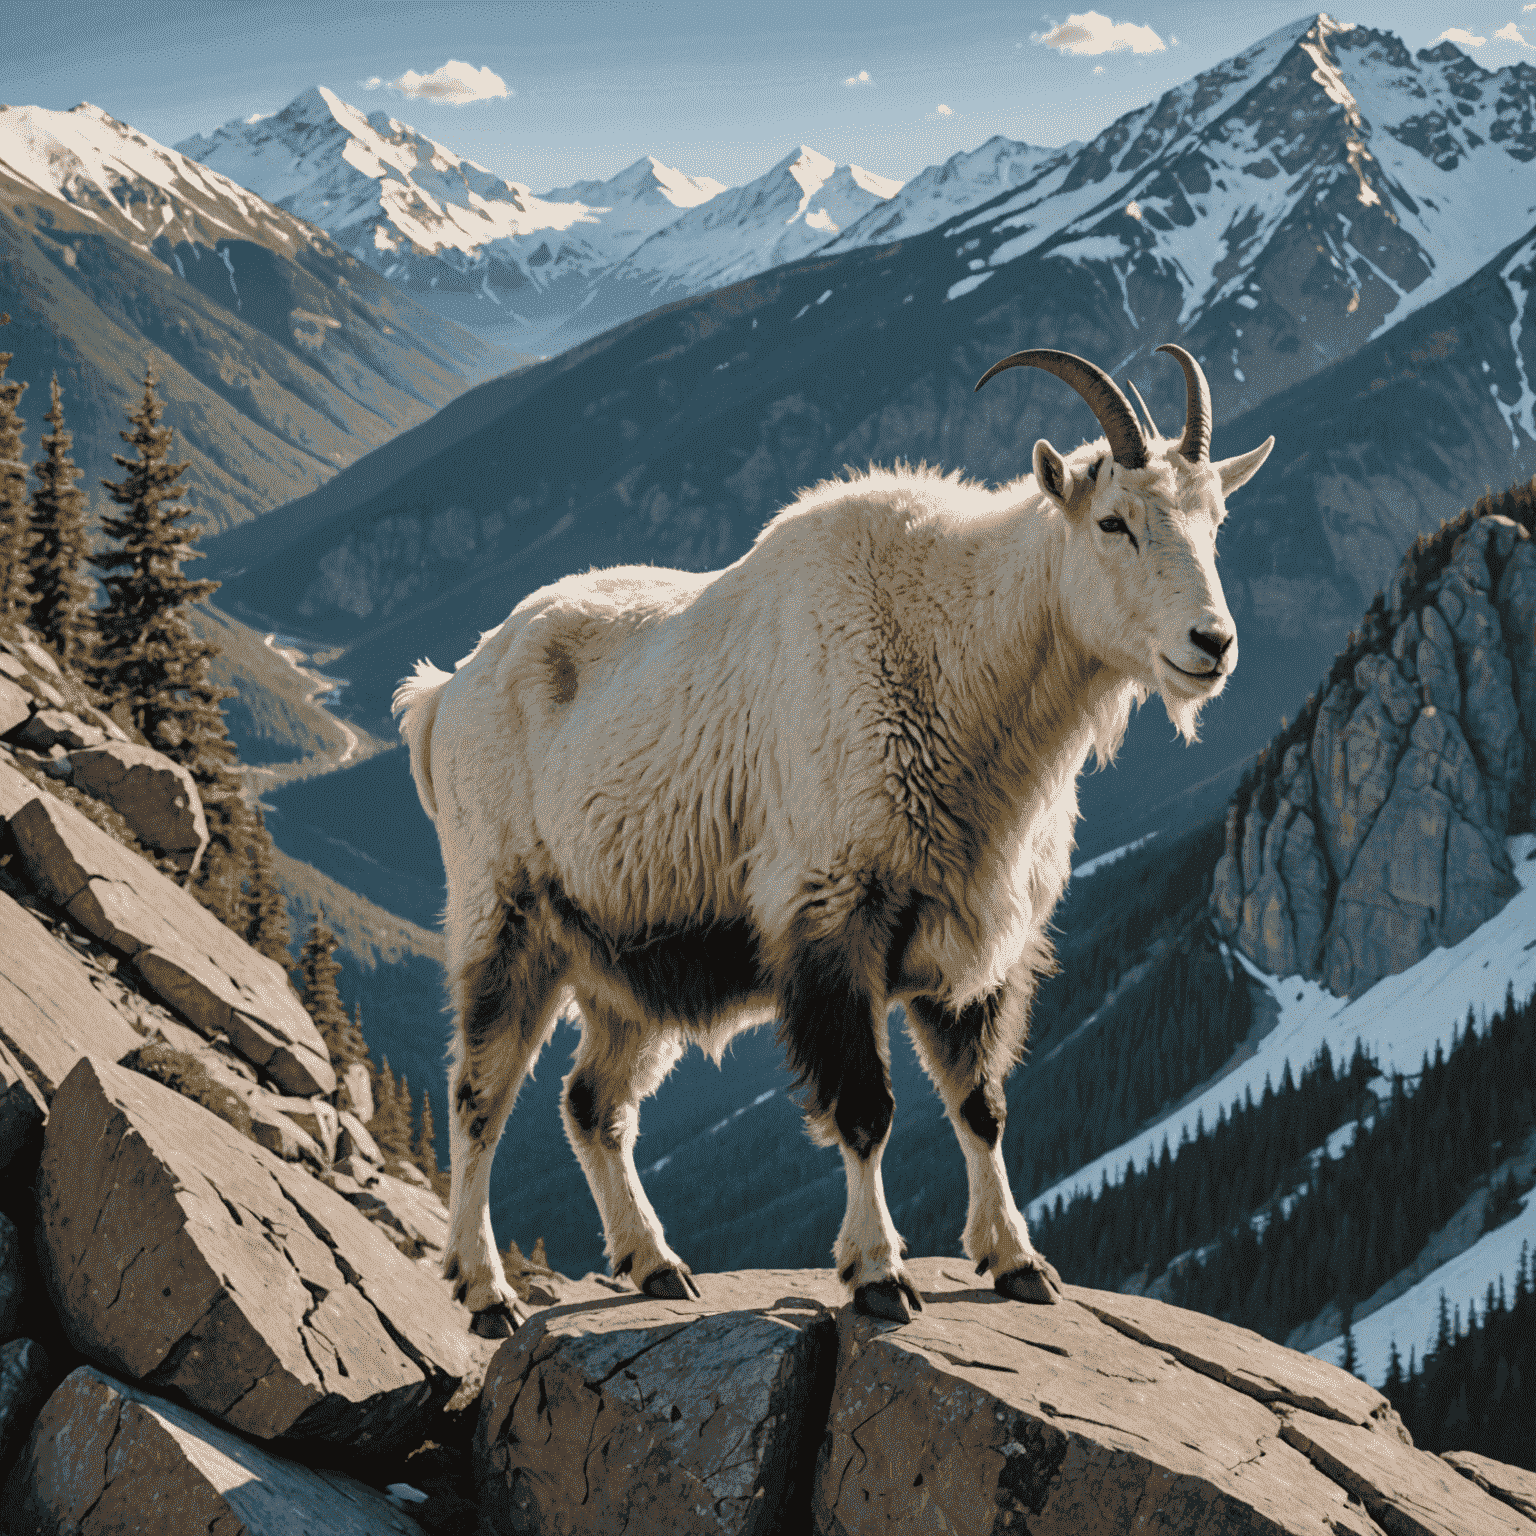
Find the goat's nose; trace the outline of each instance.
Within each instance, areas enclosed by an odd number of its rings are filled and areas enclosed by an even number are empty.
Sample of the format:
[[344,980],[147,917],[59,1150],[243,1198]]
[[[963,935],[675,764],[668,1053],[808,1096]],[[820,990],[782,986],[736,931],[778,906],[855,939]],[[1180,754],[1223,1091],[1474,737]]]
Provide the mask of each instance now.
[[1234,634],[1224,626],[1205,631],[1192,627],[1189,631],[1190,641],[1200,650],[1219,663],[1232,645]]

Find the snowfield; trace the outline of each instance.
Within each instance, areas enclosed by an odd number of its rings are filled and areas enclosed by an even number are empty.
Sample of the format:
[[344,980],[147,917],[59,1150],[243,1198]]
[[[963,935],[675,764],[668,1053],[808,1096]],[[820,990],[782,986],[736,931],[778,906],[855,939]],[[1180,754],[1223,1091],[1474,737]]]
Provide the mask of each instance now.
[[1536,989],[1536,837],[1525,834],[1508,840],[1510,859],[1521,889],[1497,915],[1453,948],[1439,948],[1403,973],[1384,979],[1356,1000],[1337,998],[1318,983],[1299,977],[1276,978],[1260,970],[1235,951],[1225,951],[1273,995],[1280,1017],[1254,1053],[1166,1118],[1047,1189],[1029,1203],[1027,1217],[1037,1221],[1059,1196],[1066,1202],[1079,1192],[1097,1193],[1106,1175],[1112,1185],[1120,1183],[1129,1165],[1141,1168],[1159,1155],[1165,1138],[1175,1156],[1185,1131],[1193,1139],[1199,1122],[1214,1128],[1219,1114],[1250,1091],[1257,1101],[1267,1080],[1278,1085],[1287,1062],[1296,1076],[1327,1042],[1336,1064],[1348,1061],[1358,1039],[1388,1077],[1395,1071],[1414,1075],[1437,1044],[1449,1048],[1453,1032],[1465,1023],[1469,1005],[1480,1021],[1501,1007],[1510,984],[1521,1000]]

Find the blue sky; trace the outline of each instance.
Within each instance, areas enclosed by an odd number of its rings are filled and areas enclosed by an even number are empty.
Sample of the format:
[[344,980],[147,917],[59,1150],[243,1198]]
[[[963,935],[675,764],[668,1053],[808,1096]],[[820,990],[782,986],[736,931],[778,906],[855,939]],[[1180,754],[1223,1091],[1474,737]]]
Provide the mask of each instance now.
[[[1041,41],[1089,6],[996,5],[973,0],[780,0],[764,6],[586,0],[514,5],[405,3],[401,0],[149,0],[130,10],[118,0],[62,0],[54,6],[12,5],[0,54],[0,101],[66,108],[87,99],[167,144],[235,117],[274,111],[311,84],[325,84],[367,112],[381,108],[510,178],[542,190],[586,177],[607,177],[648,152],[684,170],[739,185],[803,141],[837,159],[902,179],[996,133],[1044,145],[1089,137],[1119,115],[1305,13],[1296,0],[1157,0],[1128,7],[1106,0],[1078,46],[1095,47],[1095,27],[1131,47],[1073,54]],[[1453,27],[1486,43],[1467,50],[1489,68],[1536,56],[1536,50],[1496,36],[1510,25],[1536,44],[1536,4],[1373,0],[1341,13],[1343,19],[1395,31],[1415,50]],[[457,105],[417,94],[450,59],[473,67],[481,90],[508,91]]]

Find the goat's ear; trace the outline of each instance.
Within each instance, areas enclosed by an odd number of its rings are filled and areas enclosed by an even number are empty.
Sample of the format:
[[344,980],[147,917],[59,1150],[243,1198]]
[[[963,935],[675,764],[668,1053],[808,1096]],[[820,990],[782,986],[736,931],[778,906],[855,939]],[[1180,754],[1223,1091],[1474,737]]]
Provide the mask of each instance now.
[[1267,440],[1248,453],[1221,461],[1214,466],[1219,473],[1224,498],[1245,484],[1261,467],[1274,447],[1275,438],[1271,435]]
[[1054,502],[1065,511],[1068,507],[1076,490],[1073,473],[1061,456],[1047,440],[1041,439],[1035,444],[1033,452],[1033,472],[1038,486]]

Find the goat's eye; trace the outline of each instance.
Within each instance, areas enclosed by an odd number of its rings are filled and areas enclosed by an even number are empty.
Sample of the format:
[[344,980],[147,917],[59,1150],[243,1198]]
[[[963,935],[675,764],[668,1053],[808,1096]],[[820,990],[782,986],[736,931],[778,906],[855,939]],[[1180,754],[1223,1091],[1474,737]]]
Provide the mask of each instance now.
[[1098,525],[1102,531],[1108,534],[1128,534],[1129,530],[1125,522],[1119,516],[1111,516],[1099,520]]

